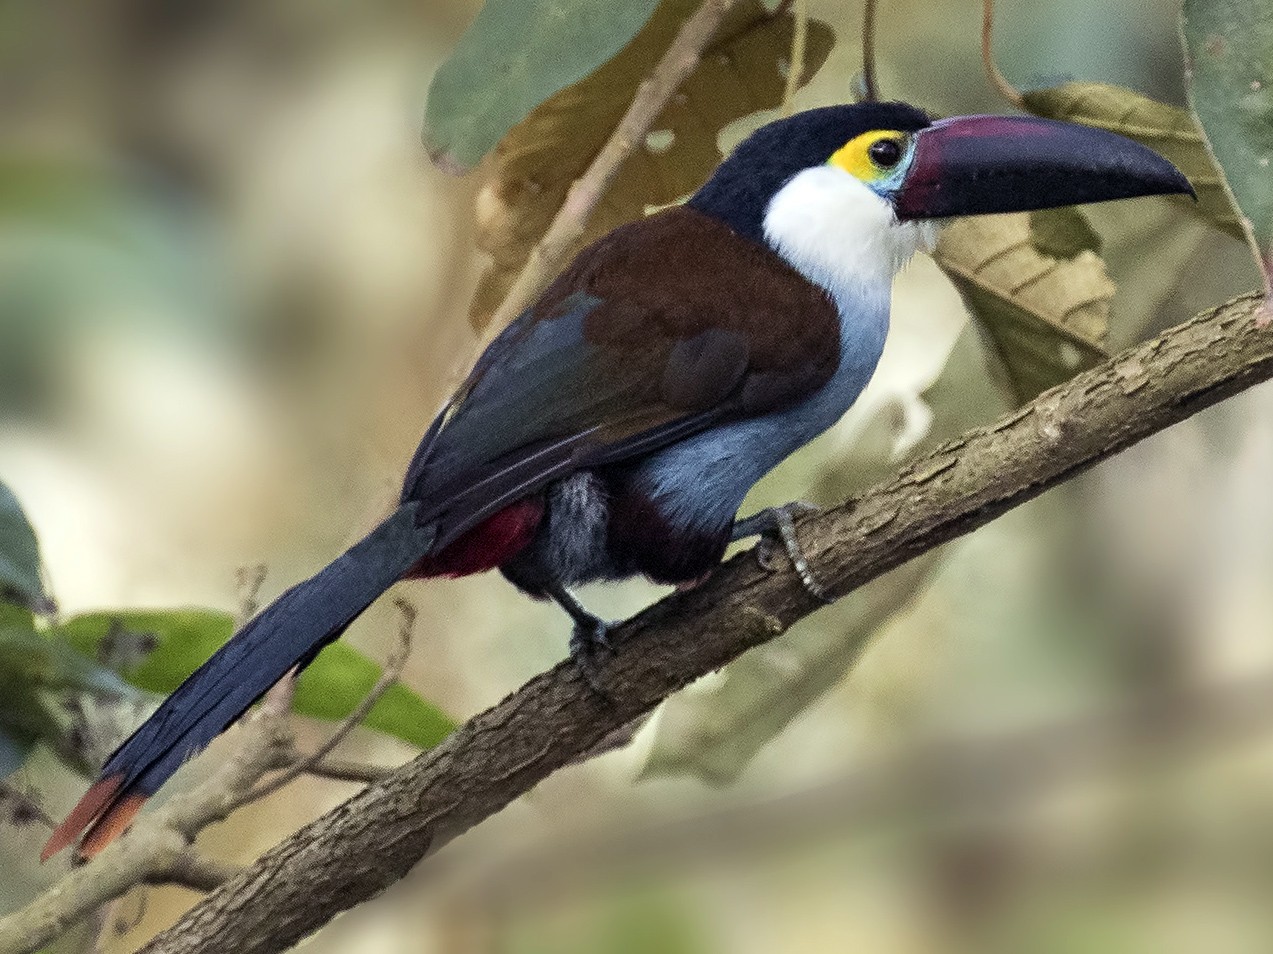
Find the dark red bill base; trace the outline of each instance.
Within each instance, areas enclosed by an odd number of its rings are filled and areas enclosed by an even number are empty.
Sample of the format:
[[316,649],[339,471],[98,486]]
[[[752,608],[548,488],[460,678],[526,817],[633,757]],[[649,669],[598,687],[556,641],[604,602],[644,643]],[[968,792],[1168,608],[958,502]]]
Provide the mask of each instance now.
[[1175,166],[1152,150],[1122,135],[1081,125],[1030,117],[971,116],[940,120],[916,133],[914,157],[894,202],[899,218],[914,219],[1025,211],[1159,194],[1195,194],[1187,179]]

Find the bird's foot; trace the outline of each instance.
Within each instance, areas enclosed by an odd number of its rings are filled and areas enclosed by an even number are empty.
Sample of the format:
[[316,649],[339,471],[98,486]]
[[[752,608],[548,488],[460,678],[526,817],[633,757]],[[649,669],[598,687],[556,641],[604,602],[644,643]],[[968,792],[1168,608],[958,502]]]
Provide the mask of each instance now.
[[757,562],[764,569],[773,570],[773,557],[779,543],[783,546],[802,584],[808,593],[816,599],[825,603],[833,602],[827,591],[814,576],[796,533],[795,518],[818,512],[820,508],[810,503],[802,501],[795,501],[779,507],[767,508],[750,517],[736,523],[733,539],[759,534],[760,539],[755,549]]
[[593,690],[602,695],[610,695],[603,686],[600,678],[602,666],[615,654],[614,646],[609,637],[610,624],[596,617],[590,617],[586,619],[576,619],[569,642],[569,653],[584,679]]

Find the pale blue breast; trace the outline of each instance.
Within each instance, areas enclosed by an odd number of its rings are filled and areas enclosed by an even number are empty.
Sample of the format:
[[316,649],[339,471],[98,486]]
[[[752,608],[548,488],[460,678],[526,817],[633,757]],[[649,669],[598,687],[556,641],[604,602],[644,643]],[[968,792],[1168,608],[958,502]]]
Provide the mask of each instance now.
[[786,457],[837,422],[858,397],[870,379],[882,353],[888,328],[889,292],[873,297],[858,288],[835,295],[839,312],[842,358],[834,375],[820,390],[797,404],[765,416],[719,426],[660,450],[642,464],[636,474],[636,486],[655,503],[663,517],[675,526],[712,531],[729,524],[751,487]]

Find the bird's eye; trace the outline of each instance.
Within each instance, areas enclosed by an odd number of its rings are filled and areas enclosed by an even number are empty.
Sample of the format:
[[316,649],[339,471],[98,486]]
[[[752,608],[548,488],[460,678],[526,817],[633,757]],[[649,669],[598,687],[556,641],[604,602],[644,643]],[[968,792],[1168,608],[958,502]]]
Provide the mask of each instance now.
[[906,132],[895,130],[872,130],[854,137],[832,154],[828,162],[865,183],[891,182],[895,170],[901,167],[907,155],[910,138]]
[[869,146],[868,154],[872,162],[880,168],[890,168],[896,165],[902,158],[902,146],[896,139],[884,138],[876,141]]

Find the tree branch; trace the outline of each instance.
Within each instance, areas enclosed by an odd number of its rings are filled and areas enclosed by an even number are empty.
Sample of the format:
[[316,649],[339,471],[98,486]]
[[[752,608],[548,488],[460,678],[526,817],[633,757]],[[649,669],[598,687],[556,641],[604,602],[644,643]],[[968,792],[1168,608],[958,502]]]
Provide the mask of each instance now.
[[863,11],[862,42],[862,100],[870,102],[876,101],[880,98],[876,71],[876,54],[875,49],[877,0],[865,0]]
[[795,0],[793,34],[792,44],[780,113],[784,117],[792,115],[794,111],[794,98],[797,93],[805,71],[805,63],[809,16],[808,7],[808,0]]
[[489,322],[490,333],[496,333],[525,309],[561,268],[567,254],[582,233],[594,207],[612,183],[623,164],[641,142],[674,93],[698,66],[703,51],[712,40],[725,15],[737,0],[704,0],[702,6],[684,24],[670,47],[640,86],[631,104],[609,139],[583,175],[573,183],[562,206],[538,244],[533,248],[520,275]]
[[292,745],[286,714],[273,711],[267,702],[244,728],[240,747],[210,779],[190,791],[176,795],[154,813],[140,817],[125,837],[107,847],[92,863],[76,867],[23,909],[0,919],[0,954],[22,954],[43,947],[96,909],[142,884],[178,883],[199,890],[210,890],[239,869],[197,856],[190,844],[196,834],[211,823],[222,819],[263,774],[277,767]]
[[[144,949],[151,954],[223,950],[254,954],[284,950],[344,910],[375,895],[404,876],[417,862],[503,807],[686,684],[774,637],[818,607],[784,561],[767,573],[746,553],[727,562],[701,588],[667,598],[614,630],[622,649],[600,671],[607,695],[593,692],[568,660],[533,679],[503,702],[469,721],[441,744],[291,836],[194,908]],[[1247,296],[1210,311],[1075,378],[986,428],[974,430],[906,466],[896,478],[843,505],[800,522],[801,534],[817,577],[838,597],[936,545],[972,530],[1144,438],[1273,375],[1273,331],[1257,328],[1254,318],[1260,296]]]
[[[128,836],[111,845],[89,866],[79,866],[21,910],[0,919],[0,954],[23,954],[44,946],[79,921],[139,886],[173,884],[204,892],[211,891],[244,869],[213,860],[196,852],[191,843],[204,828],[284,786],[301,773],[364,784],[386,777],[390,769],[326,758],[396,681],[409,653],[415,609],[403,599],[397,602],[403,615],[398,652],[390,658],[374,688],[338,726],[327,742],[312,754],[297,753],[290,714],[296,688],[295,669],[269,690],[258,708],[242,726],[239,747],[212,777],[188,791],[176,793],[162,809],[142,816],[129,830]],[[241,595],[240,626],[258,609],[256,597],[264,577],[264,567],[238,571]],[[53,825],[33,804],[17,803],[12,815]],[[0,803],[22,794],[0,785]],[[260,780],[277,769],[283,772],[267,783]],[[109,916],[104,918],[98,933],[109,930]]]
[[397,681],[409,657],[412,643],[412,632],[417,615],[415,608],[404,599],[398,598],[394,601],[402,616],[397,650],[389,657],[378,680],[355,708],[341,723],[328,739],[311,753],[294,761],[278,775],[267,781],[262,781],[241,796],[235,808],[258,801],[281,789],[303,774],[316,774],[326,759],[363,720],[374,706]]
[[1024,109],[1024,100],[1022,94],[1006,78],[999,69],[993,55],[994,0],[983,0],[983,18],[981,38],[981,53],[984,67],[988,80],[1003,97],[1018,109]]

